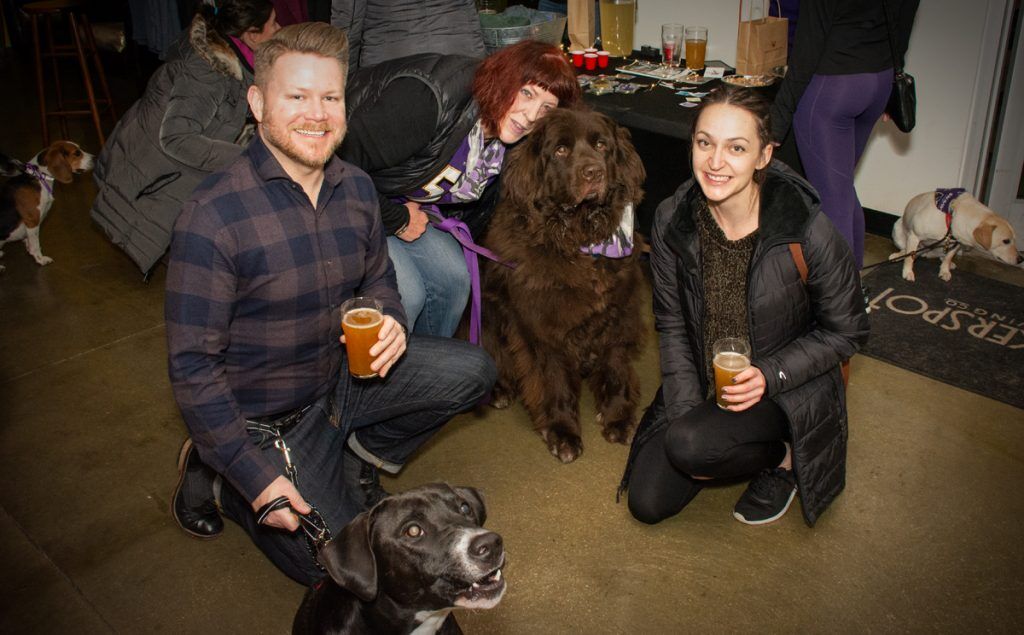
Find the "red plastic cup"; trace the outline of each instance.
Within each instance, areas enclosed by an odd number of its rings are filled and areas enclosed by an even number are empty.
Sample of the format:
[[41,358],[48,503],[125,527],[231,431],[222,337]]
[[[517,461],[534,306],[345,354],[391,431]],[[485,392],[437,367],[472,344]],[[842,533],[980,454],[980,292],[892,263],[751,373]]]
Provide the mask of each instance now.
[[598,55],[595,53],[585,53],[583,57],[584,59],[584,65],[586,70],[591,71],[597,68]]
[[584,63],[584,50],[574,50],[570,52],[573,65],[578,68],[583,67]]
[[597,52],[597,60],[599,68],[607,68],[609,64],[610,54],[608,51],[602,51]]

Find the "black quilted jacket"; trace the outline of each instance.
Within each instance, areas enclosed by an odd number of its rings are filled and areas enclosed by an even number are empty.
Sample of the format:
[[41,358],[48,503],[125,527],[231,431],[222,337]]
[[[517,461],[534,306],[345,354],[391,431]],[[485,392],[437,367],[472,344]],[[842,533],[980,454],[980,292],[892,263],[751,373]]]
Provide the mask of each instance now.
[[[793,443],[793,458],[805,519],[811,526],[844,486],[848,429],[845,390],[839,366],[865,343],[869,332],[858,275],[848,246],[819,208],[819,196],[808,183],[777,161],[772,163],[761,194],[760,231],[748,274],[748,316],[753,362],[763,373],[767,382],[766,397],[776,402],[788,417]],[[700,191],[692,179],[659,205],[654,224],[651,265],[654,278],[654,315],[659,337],[664,407],[669,422],[704,400],[707,393],[703,344],[704,293],[700,264],[700,247],[694,216]],[[807,284],[803,284],[787,244],[800,241],[809,271]]]

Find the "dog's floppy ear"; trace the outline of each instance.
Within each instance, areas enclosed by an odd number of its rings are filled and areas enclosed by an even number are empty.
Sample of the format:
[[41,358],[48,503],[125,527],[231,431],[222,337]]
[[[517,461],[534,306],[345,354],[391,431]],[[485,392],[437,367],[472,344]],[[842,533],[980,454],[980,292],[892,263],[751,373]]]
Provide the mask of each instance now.
[[536,194],[539,172],[541,150],[540,145],[540,137],[536,130],[511,150],[507,161],[501,175],[501,183],[502,197],[525,204]]
[[643,164],[631,141],[631,135],[627,128],[617,125],[612,119],[602,114],[615,138],[615,152],[611,162],[615,167],[617,174],[616,181],[627,189],[627,200],[635,204],[642,200],[643,194],[642,186],[646,177],[646,172]]
[[46,167],[56,180],[65,184],[71,184],[73,175],[72,169],[69,161],[63,151],[63,142],[57,142],[52,144],[40,154],[39,164]]
[[454,487],[453,489],[472,509],[479,525],[483,525],[486,520],[486,507],[482,496],[479,491],[471,487]]
[[991,249],[992,238],[995,228],[995,224],[989,222],[985,222],[978,225],[973,232],[973,237],[975,242],[987,250]]
[[377,568],[370,540],[371,521],[369,512],[363,512],[353,520],[334,538],[320,550],[317,559],[324,567],[335,583],[351,592],[363,601],[371,601],[377,596]]

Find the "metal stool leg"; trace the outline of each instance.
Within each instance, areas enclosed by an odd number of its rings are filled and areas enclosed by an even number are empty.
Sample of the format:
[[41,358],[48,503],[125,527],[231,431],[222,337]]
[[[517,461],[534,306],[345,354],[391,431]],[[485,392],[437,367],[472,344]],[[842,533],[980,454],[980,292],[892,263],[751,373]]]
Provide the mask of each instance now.
[[105,142],[105,138],[103,132],[89,70],[88,65],[79,36],[77,22],[74,12],[69,12],[69,17],[72,31],[72,35],[78,59],[83,75],[83,79],[92,116],[101,147]]
[[46,101],[43,74],[43,64],[40,43],[40,37],[38,23],[38,17],[32,14],[31,19],[36,67],[37,89],[40,108],[43,141],[44,147],[50,145],[47,117]]

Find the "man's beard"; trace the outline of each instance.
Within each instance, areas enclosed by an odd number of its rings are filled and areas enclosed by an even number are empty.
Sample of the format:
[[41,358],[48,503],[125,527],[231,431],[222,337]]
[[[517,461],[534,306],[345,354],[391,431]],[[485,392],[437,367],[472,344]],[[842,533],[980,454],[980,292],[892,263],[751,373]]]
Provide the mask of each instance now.
[[[300,147],[291,136],[291,128],[287,128],[282,131],[280,126],[275,125],[272,121],[265,120],[261,125],[261,130],[264,140],[290,159],[308,168],[322,168],[341,144],[345,133],[345,125],[341,124],[340,131],[334,143],[320,153],[314,153],[313,149]],[[332,128],[329,124],[303,125],[304,130],[318,131],[322,130],[329,134]],[[338,131],[340,127],[334,127],[333,131]]]

